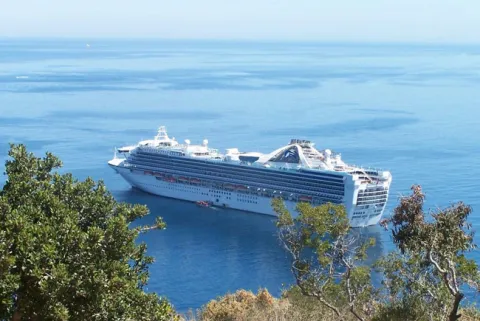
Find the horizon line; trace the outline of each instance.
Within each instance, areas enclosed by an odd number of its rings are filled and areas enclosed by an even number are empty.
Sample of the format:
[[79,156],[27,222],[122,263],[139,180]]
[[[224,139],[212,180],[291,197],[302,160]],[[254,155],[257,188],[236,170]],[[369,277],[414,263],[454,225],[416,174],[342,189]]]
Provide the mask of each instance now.
[[344,44],[371,45],[454,45],[462,45],[479,46],[480,42],[454,41],[424,40],[366,40],[340,39],[336,40],[328,39],[298,39],[288,38],[284,39],[278,38],[225,38],[199,37],[195,38],[187,37],[167,37],[145,36],[88,36],[84,35],[78,36],[43,36],[35,35],[31,36],[19,35],[0,35],[0,40],[10,39],[11,40],[88,40],[92,41],[99,40],[116,40],[139,41],[178,41],[201,42],[233,42],[256,43],[293,43],[316,44],[335,44],[340,45]]

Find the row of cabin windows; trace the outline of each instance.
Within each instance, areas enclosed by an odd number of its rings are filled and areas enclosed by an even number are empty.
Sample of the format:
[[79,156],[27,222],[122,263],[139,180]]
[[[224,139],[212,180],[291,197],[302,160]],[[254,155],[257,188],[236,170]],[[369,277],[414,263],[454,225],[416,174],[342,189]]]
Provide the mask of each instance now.
[[258,203],[257,201],[242,199],[238,199],[236,200],[240,202],[247,203],[258,204]]
[[[330,202],[340,204],[341,202],[341,198],[337,199],[322,199],[318,200],[318,199],[313,200],[313,204],[316,205],[325,204],[323,203]],[[257,192],[256,188],[252,188],[249,192],[245,191],[243,192],[247,194],[238,194],[242,197],[249,197],[253,199],[254,197],[256,200],[256,196],[249,196],[249,193],[253,193],[257,194]],[[290,193],[286,192],[288,193],[278,194],[277,193],[277,197],[280,197],[286,200],[293,200],[288,194]],[[221,193],[231,195],[231,193],[224,191],[219,191],[211,190],[209,191],[213,193],[219,193],[213,195],[219,197]],[[186,182],[182,182],[180,183],[174,183],[172,184],[188,185],[186,184],[197,186],[200,184],[196,183]],[[212,184],[207,184],[206,182],[202,181],[203,182],[199,185],[205,186],[209,186]],[[157,180],[164,180],[160,177],[156,177]],[[303,192],[292,192],[297,194],[299,193],[306,194]],[[272,195],[266,195],[266,197],[272,197]],[[141,173],[143,176],[143,170]],[[201,194],[204,195],[209,195],[207,194]]]
[[[292,174],[273,172],[277,175],[280,175],[286,177],[292,177],[294,178],[300,176],[304,179],[311,179],[315,181],[320,179],[327,181],[331,184],[336,184],[343,185],[343,176],[333,174],[323,173],[298,173]],[[191,160],[183,158],[175,158],[175,160],[170,159],[166,157],[162,157],[161,155],[153,155],[148,153],[144,153],[140,152],[138,157],[145,158],[149,158],[155,160],[159,162],[168,162],[178,164],[188,164],[194,166],[199,164],[199,160]],[[218,168],[229,170],[234,166],[236,170],[246,172],[250,174],[254,172],[263,172],[270,169],[253,168],[241,167],[234,165],[229,165],[218,163],[211,163],[207,161],[203,161],[203,168],[207,167]]]
[[366,193],[364,192],[360,192],[359,191],[358,196],[375,196],[384,195],[388,195],[388,191],[379,191],[377,192],[370,192]]
[[254,199],[258,199],[258,197],[249,195],[239,194],[238,196],[239,198]]
[[380,195],[376,196],[372,196],[368,197],[364,196],[359,196],[358,195],[357,200],[385,200],[387,199],[387,195]]
[[[285,186],[289,186],[292,188],[300,188],[304,190],[308,190],[317,193],[321,191],[325,193],[323,196],[332,197],[336,196],[326,195],[325,194],[335,194],[339,198],[343,195],[343,191],[333,190],[329,189],[316,188],[312,188],[309,186],[305,187],[305,185],[313,185],[311,184],[303,184],[300,186],[298,186],[298,181],[296,181],[295,184],[291,184],[283,182],[274,182],[277,183],[282,184],[282,186],[277,185],[276,189],[280,189]],[[259,179],[251,185],[257,184],[261,181],[263,181],[267,184],[272,185],[272,179],[269,177],[264,175],[264,179]],[[142,161],[137,163],[139,163],[140,167],[145,166],[150,166],[152,167],[157,165],[155,164],[149,164],[149,162]],[[242,177],[228,175],[228,177],[239,180]],[[189,175],[184,170],[178,173],[185,174]],[[296,190],[295,193],[304,193],[304,192]],[[173,167],[172,171],[178,170],[178,168]],[[244,180],[248,180],[250,178],[243,178]],[[198,175],[198,173],[193,173],[194,175]],[[150,169],[152,168],[147,168]],[[271,187],[266,187],[269,188]]]
[[[199,192],[201,190],[197,188],[184,188],[178,187],[175,185],[162,186],[153,184],[145,184],[145,183],[142,185],[146,185],[161,188],[165,188],[170,190],[185,191],[195,191]],[[237,195],[237,201],[247,203],[258,204],[258,197],[246,195],[240,195]],[[209,194],[204,192],[199,193],[202,195],[209,196]],[[231,196],[226,196],[226,200],[227,199],[231,200]],[[322,204],[325,202],[321,202],[318,204]],[[211,195],[214,196],[219,196],[217,195]],[[231,195],[231,193],[228,194]]]
[[[285,178],[278,175],[271,175],[277,173],[241,173],[241,171],[233,171],[232,169],[227,172],[213,172],[202,166],[190,166],[183,168],[181,172],[192,172],[195,174],[201,174],[209,176],[213,176],[229,178],[236,178],[242,175],[248,179],[254,177],[258,179],[265,179],[269,182],[275,181],[284,184],[287,182],[298,184],[300,177],[293,177]],[[314,188],[336,194],[343,195],[344,183],[340,185],[336,183],[316,181],[311,182],[302,178],[301,182],[303,186],[307,185]],[[178,170],[179,166],[175,164],[163,163],[159,163],[152,160],[144,159],[135,159],[134,161],[130,161],[131,164],[136,164],[157,167],[162,166],[162,168]]]
[[161,186],[163,185],[150,184],[142,183],[142,185],[152,186],[155,187],[167,189],[172,190],[182,191],[189,192],[200,192],[201,196],[202,195],[207,195],[208,197],[208,193],[204,193],[199,191],[201,190],[198,188],[192,188],[184,187],[180,187],[173,185]]
[[[233,179],[242,179],[250,182],[252,178],[256,178],[256,182],[262,181],[268,184],[276,183],[283,185],[287,184],[293,187],[298,186],[300,181],[302,187],[307,186],[310,190],[321,191],[332,194],[343,195],[344,193],[343,187],[333,186],[328,184],[314,183],[296,180],[283,180],[278,177],[272,177],[271,175],[261,174],[246,176],[235,173],[225,174],[227,173],[214,173],[200,169],[186,168],[179,171],[178,166],[168,165],[162,165],[162,170],[166,169],[169,170],[178,171],[182,174],[186,174],[190,173],[194,175],[200,175],[212,178],[212,176]],[[155,168],[159,166],[159,164],[143,160],[134,162],[133,165],[148,166]]]
[[[253,187],[252,189],[245,191],[238,191],[238,193],[245,193],[243,194],[238,194],[242,196],[252,194],[257,195],[261,192],[262,196],[268,197],[272,197],[275,196],[268,193],[260,191],[257,191],[257,188]],[[327,198],[323,200],[317,200],[313,202],[315,203],[322,204],[328,202],[336,203],[339,204],[342,202],[342,198],[334,199],[330,199],[328,195]],[[290,192],[285,192],[285,188],[283,193],[277,193],[276,196],[284,198],[286,200],[292,200],[290,196],[289,197]],[[188,183],[182,182],[177,184],[189,184],[197,186],[199,185],[204,186],[210,186],[213,184],[210,182],[208,183],[204,181],[203,180],[200,184],[196,183]],[[305,192],[300,192],[296,191],[291,194],[305,194]],[[223,188],[216,183],[215,184],[217,189]],[[160,180],[164,180],[162,178],[158,177],[156,177],[156,179]],[[230,193],[225,191],[222,193]],[[176,184],[178,183],[173,183]]]
[[209,192],[214,193],[227,195],[231,195],[231,193],[229,192],[218,190],[214,190],[210,189]]

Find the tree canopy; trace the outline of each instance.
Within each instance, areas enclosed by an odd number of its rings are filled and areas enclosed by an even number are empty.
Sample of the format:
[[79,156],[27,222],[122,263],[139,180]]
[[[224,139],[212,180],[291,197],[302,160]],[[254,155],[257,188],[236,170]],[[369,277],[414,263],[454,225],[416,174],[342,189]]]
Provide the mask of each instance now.
[[[91,179],[79,182],[70,174],[59,174],[57,170],[62,164],[60,160],[49,152],[42,158],[37,158],[22,145],[11,145],[6,166],[7,181],[0,193],[0,320],[171,320],[175,314],[170,304],[156,295],[144,292],[148,277],[148,266],[154,259],[146,254],[146,244],[136,244],[138,234],[153,227],[129,228],[131,222],[148,214],[146,206],[117,203],[101,181],[96,182]],[[166,224],[158,217],[155,228],[164,228]]]
[[[455,321],[460,319],[462,312],[461,303],[469,286],[476,292],[480,292],[480,275],[477,263],[468,256],[468,252],[475,249],[473,234],[468,218],[472,211],[471,207],[460,202],[443,209],[437,209],[429,213],[424,210],[425,197],[420,186],[413,186],[411,195],[401,197],[391,217],[381,223],[392,232],[392,239],[397,248],[378,260],[374,265],[381,277],[383,286],[374,288],[370,277],[371,271],[363,261],[366,257],[366,249],[374,243],[370,240],[355,240],[349,233],[349,223],[344,206],[327,203],[316,207],[306,203],[298,203],[295,218],[288,212],[281,199],[274,199],[272,206],[279,216],[277,222],[278,234],[282,243],[292,259],[291,269],[297,285],[286,293],[300,293],[304,296],[314,298],[334,312],[328,319],[345,320],[349,316],[361,320],[382,320]],[[464,312],[473,311],[478,315],[476,309],[463,309]]]
[[425,214],[424,207],[425,196],[420,186],[414,185],[412,189],[412,194],[401,198],[399,204],[394,210],[393,216],[383,223],[391,228],[393,240],[399,250],[391,253],[378,262],[377,267],[385,274],[384,283],[388,291],[390,300],[389,304],[398,310],[404,309],[412,311],[412,305],[420,306],[424,318],[431,320],[444,320],[457,321],[461,316],[459,312],[460,304],[465,296],[464,290],[469,287],[473,288],[476,292],[480,291],[480,275],[477,264],[474,260],[467,257],[467,253],[476,248],[471,229],[471,224],[466,220],[472,211],[471,207],[460,202],[443,209],[439,209]]
[[343,319],[348,312],[359,320],[364,320],[370,313],[368,306],[374,294],[374,290],[371,284],[370,268],[360,264],[366,257],[366,249],[374,244],[374,239],[361,240],[349,234],[350,226],[346,211],[344,206],[328,203],[315,207],[307,203],[299,203],[296,209],[298,214],[294,219],[286,208],[282,199],[277,198],[273,200],[272,204],[275,211],[279,216],[277,221],[278,233],[281,241],[291,258],[291,269],[298,287],[303,295],[315,298],[334,313],[337,318]]

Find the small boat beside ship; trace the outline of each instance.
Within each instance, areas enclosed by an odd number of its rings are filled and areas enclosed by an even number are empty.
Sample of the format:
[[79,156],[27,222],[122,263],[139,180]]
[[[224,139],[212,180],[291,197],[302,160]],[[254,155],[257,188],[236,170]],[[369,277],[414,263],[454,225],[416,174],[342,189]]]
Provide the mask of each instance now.
[[197,205],[201,207],[210,207],[214,204],[213,203],[209,201],[205,201],[201,200],[202,201],[197,201],[196,204]]

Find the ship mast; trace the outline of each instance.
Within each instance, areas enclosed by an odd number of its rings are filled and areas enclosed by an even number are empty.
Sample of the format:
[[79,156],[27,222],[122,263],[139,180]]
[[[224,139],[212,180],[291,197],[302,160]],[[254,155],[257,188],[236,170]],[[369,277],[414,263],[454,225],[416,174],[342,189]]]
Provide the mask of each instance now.
[[165,126],[160,126],[158,130],[157,135],[155,137],[155,141],[159,141],[157,140],[163,141],[167,140],[168,141],[169,139],[166,128]]

